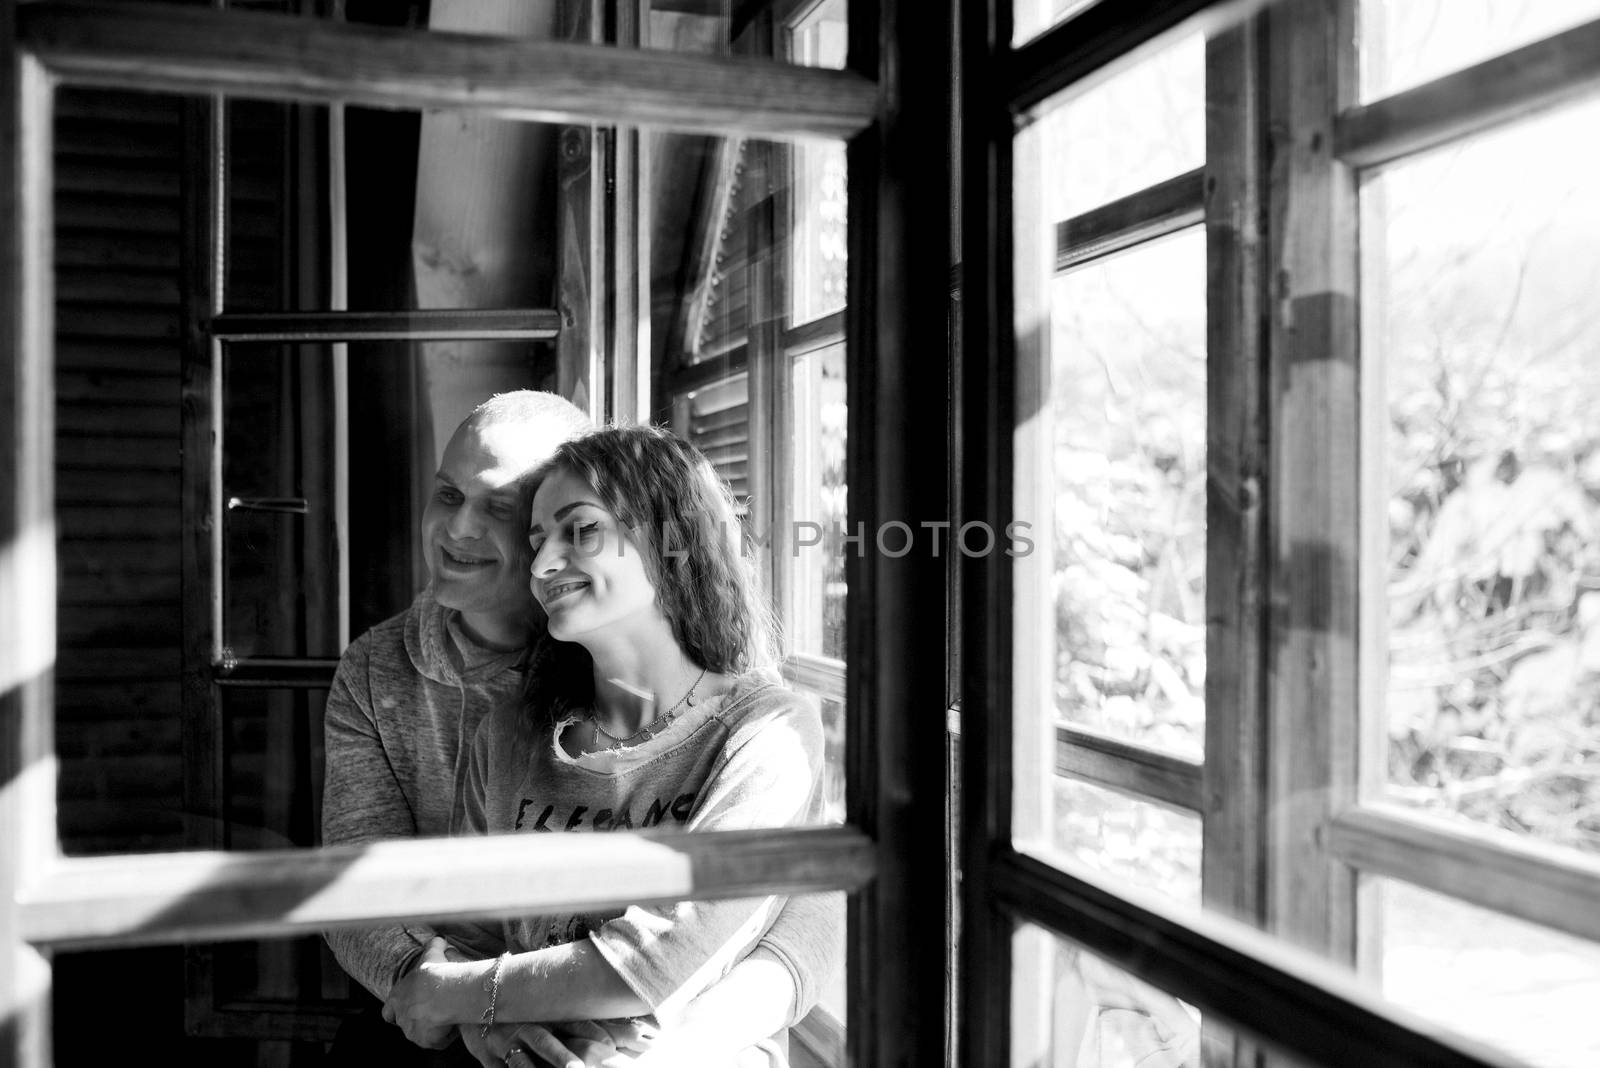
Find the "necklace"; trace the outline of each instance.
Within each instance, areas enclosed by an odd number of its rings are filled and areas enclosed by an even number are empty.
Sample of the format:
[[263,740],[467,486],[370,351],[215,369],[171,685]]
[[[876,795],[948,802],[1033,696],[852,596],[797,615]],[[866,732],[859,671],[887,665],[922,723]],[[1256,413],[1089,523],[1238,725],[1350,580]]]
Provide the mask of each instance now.
[[602,748],[600,739],[602,735],[613,743],[607,748],[614,752],[637,741],[652,739],[657,732],[666,728],[673,720],[680,708],[694,706],[696,702],[694,697],[696,689],[706,673],[707,669],[703,668],[682,698],[664,713],[632,735],[622,738],[612,735],[601,727],[595,714],[592,709],[589,716],[593,733],[592,743],[596,749]]

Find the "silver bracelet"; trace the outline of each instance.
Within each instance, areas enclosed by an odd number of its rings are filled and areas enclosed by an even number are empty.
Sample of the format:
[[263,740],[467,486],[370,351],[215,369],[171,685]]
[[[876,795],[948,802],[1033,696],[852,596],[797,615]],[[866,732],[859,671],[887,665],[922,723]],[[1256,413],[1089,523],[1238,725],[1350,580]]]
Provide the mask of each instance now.
[[485,1039],[494,1023],[498,992],[500,985],[502,971],[506,960],[512,954],[508,951],[497,957],[493,971],[485,983],[485,988],[490,996],[489,1004],[482,1014],[480,1026],[480,1036]]

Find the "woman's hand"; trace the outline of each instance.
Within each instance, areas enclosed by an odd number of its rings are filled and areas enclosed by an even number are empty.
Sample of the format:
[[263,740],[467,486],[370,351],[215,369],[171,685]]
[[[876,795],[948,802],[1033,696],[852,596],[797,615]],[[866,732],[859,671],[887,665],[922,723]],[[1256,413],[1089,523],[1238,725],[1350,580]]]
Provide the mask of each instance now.
[[[609,1063],[620,1047],[607,1027],[598,1022],[574,1021],[556,1025],[559,1034],[542,1024],[505,1024],[493,1026],[485,1039],[474,1026],[460,1028],[464,1043],[483,1068],[543,1068],[546,1064],[560,1068],[598,1068]],[[632,1035],[632,1029],[623,1028],[622,1033]]]
[[483,1010],[488,1007],[490,994],[483,989],[485,980],[491,976],[496,961],[451,962],[447,957],[447,944],[443,938],[436,937],[431,940],[412,970],[393,986],[383,1008],[383,1019],[401,1027],[409,1040],[425,1048],[442,1048],[452,1042],[457,1023],[475,1026]]

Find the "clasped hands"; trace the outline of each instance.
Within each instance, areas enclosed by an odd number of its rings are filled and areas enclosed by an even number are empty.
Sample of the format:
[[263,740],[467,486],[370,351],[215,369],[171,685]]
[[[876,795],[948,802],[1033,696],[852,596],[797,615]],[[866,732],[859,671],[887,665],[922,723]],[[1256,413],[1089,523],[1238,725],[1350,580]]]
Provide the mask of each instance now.
[[[489,1003],[489,986],[496,964],[496,960],[472,960],[457,951],[442,938],[432,938],[412,969],[394,985],[383,1007],[383,1019],[400,1027],[411,1042],[424,1048],[439,1049],[451,1045],[458,1033],[469,1050],[484,1068],[506,1068],[515,1052],[522,1049],[558,1068],[591,1068],[602,1065],[619,1050],[640,1050],[647,1047],[649,1027],[634,1020],[574,1021],[559,1023],[560,1035],[541,1023],[501,1023],[485,1029],[478,1022]],[[539,1066],[540,1059],[526,1062]]]

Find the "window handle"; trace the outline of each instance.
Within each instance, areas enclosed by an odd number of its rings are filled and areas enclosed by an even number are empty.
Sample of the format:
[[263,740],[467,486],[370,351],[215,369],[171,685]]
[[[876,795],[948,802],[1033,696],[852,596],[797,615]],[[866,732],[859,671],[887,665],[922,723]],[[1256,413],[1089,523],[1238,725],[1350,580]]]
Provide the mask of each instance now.
[[305,498],[282,497],[270,497],[252,498],[230,497],[226,505],[230,511],[235,510],[294,514],[308,514],[308,503]]

